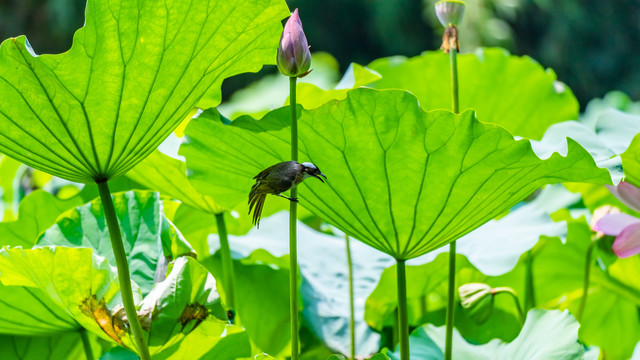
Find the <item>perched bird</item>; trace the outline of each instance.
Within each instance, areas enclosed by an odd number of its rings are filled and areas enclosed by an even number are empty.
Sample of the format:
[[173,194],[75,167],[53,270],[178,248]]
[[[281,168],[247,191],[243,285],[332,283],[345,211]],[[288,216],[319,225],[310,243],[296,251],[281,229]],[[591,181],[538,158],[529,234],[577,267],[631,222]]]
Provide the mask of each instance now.
[[295,161],[286,161],[274,165],[262,171],[253,178],[257,181],[252,187],[249,196],[249,213],[255,208],[253,219],[253,223],[258,226],[264,203],[267,194],[272,194],[297,202],[297,198],[284,197],[281,193],[291,189],[299,184],[308,177],[315,177],[324,183],[321,177],[327,178],[313,163],[307,162],[301,164]]

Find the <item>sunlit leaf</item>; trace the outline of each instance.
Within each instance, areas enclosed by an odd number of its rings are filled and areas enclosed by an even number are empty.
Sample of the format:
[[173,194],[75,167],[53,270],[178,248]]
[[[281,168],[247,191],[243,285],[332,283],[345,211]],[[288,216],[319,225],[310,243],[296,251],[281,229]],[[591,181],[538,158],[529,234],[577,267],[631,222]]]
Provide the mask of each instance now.
[[[80,332],[72,332],[70,333],[64,333],[51,336],[32,336],[28,337],[22,336],[0,336],[0,349],[2,349],[2,360],[38,360],[45,359],[72,360],[83,359],[86,357],[82,342]],[[102,353],[102,349],[97,345],[92,346],[93,355],[97,359]]]
[[[180,234],[164,216],[162,203],[157,192],[130,191],[129,192],[117,193],[112,196],[116,214],[118,218],[131,273],[131,279],[141,287],[143,295],[147,294],[153,285],[157,267],[168,257],[169,261],[183,255],[194,252]],[[52,246],[87,247],[95,250],[100,255],[108,259],[110,264],[115,264],[115,260],[111,246],[111,241],[101,201],[97,199],[90,203],[76,208],[62,215],[53,226],[42,235],[36,245],[41,246]]]
[[[549,69],[545,69],[534,60],[526,56],[522,57],[513,56],[503,49],[493,48],[482,48],[473,53],[458,55],[459,96],[460,110],[475,109],[481,121],[502,126],[513,134],[533,139],[539,139],[550,125],[561,121],[577,119],[579,106],[577,100],[567,86],[557,81],[555,73]],[[382,79],[371,85],[377,88],[391,88],[406,89],[416,95],[423,109],[427,110],[442,109],[450,110],[452,101],[449,57],[441,51],[429,51],[413,58],[397,57],[377,59],[368,66],[382,75]]]
[[626,181],[629,182],[637,187],[640,187],[640,135],[636,135],[626,152],[622,156],[622,160],[624,171]]
[[88,0],[85,26],[76,32],[71,49],[61,54],[36,56],[24,35],[4,41],[0,49],[0,92],[3,100],[0,105],[0,151],[28,165],[66,179],[79,182],[102,181],[123,174],[155,149],[195,106],[209,107],[219,104],[221,83],[226,78],[243,72],[259,70],[262,65],[274,62],[281,25],[280,20],[289,14],[286,4],[282,0],[262,1],[253,0],[176,2],[159,3],[154,1],[104,1]]
[[[635,269],[640,268],[640,258],[634,257],[617,260],[603,272],[599,261],[594,257],[591,265],[589,291],[583,315],[580,321],[580,340],[586,344],[598,346],[608,359],[628,359],[640,338],[640,324],[637,317],[627,315],[637,312],[637,307],[640,303],[640,277]],[[592,232],[588,224],[582,219],[574,220],[568,219],[568,233],[565,245],[557,238],[543,239],[532,251],[532,273],[536,306],[550,309],[567,309],[577,316],[583,292],[586,256],[592,237]],[[525,260],[524,256],[512,272],[494,279],[512,287],[520,294],[524,293]],[[626,336],[610,336],[614,333],[622,333]]]
[[[401,91],[380,91],[362,88],[352,90],[344,101],[331,101],[317,109],[302,112],[299,122],[300,160],[314,162],[328,177],[326,185],[311,178],[300,186],[300,204],[350,235],[398,259],[409,259],[419,256],[453,241],[507,210],[543,184],[570,181],[611,183],[610,175],[606,170],[598,168],[589,154],[572,140],[568,140],[566,152],[542,159],[535,155],[528,140],[515,141],[509,133],[500,127],[479,123],[471,110],[457,116],[447,111],[424,112],[413,95]],[[208,111],[192,121],[187,129],[188,142],[180,148],[187,161],[187,166],[192,172],[190,179],[196,188],[215,197],[222,206],[231,206],[247,200],[247,193],[254,181],[252,177],[267,167],[289,158],[289,118],[287,107],[270,112],[260,122],[244,116],[225,126],[215,111]],[[272,197],[266,201],[279,201]]]
[[[496,360],[529,359],[560,359],[573,360],[584,359],[585,352],[584,347],[578,340],[579,323],[567,312],[536,310],[529,311],[524,327],[517,338],[510,342],[506,343],[496,339],[486,344],[478,345],[467,342],[455,330],[453,340],[453,352],[458,359]],[[445,340],[445,327],[437,328],[431,325],[427,325],[414,331],[410,337],[411,357],[423,360],[433,360],[442,359]],[[387,353],[392,360],[400,359],[399,352]]]
[[220,213],[225,210],[219,205],[209,196],[203,195],[199,192],[189,183],[186,172],[186,165],[184,162],[166,155],[157,150],[152,153],[129,172],[127,173],[127,177],[148,188],[155,190],[179,200],[183,203],[209,213]]
[[[440,325],[445,324],[445,309],[447,305],[448,281],[448,266],[449,258],[448,254],[440,254],[435,260],[424,265],[406,267],[407,283],[411,284],[407,289],[407,299],[409,322],[410,326],[418,326],[428,323]],[[479,325],[469,318],[460,306],[456,306],[454,325],[467,340],[477,343],[484,343],[494,338],[498,338],[507,341],[513,340],[520,330],[521,324],[512,299],[508,297],[496,296],[492,313],[488,320],[484,324]],[[394,315],[397,311],[398,303],[397,292],[396,267],[395,265],[384,270],[377,286],[367,299],[365,306],[365,319],[370,326],[380,331],[385,327],[392,327]],[[470,263],[465,256],[458,254],[456,262],[456,288],[467,283],[487,283],[494,287],[511,285],[492,280],[488,276],[483,274]],[[460,301],[456,295],[456,304]]]

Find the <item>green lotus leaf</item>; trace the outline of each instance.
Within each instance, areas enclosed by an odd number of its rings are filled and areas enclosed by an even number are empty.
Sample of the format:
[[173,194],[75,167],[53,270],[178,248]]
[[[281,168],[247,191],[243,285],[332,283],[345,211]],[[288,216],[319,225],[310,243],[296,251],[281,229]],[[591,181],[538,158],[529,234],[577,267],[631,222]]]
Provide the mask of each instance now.
[[25,336],[41,335],[50,335],[80,329],[80,325],[62,308],[52,301],[42,290],[33,287],[11,286],[5,286],[0,283],[0,334],[5,334]]
[[[8,289],[20,286],[27,287],[46,298],[42,304],[53,304],[63,309],[66,319],[70,317],[81,326],[106,340],[133,349],[133,340],[122,324],[124,314],[119,295],[119,285],[115,269],[103,258],[87,248],[71,248],[58,246],[25,250],[18,248],[0,250],[0,280]],[[174,263],[171,271],[165,280],[156,284],[153,291],[140,302],[139,315],[149,334],[151,350],[153,354],[161,354],[160,358],[169,358],[169,354],[182,347],[181,342],[189,337],[193,331],[206,323],[208,341],[197,351],[205,352],[212,349],[221,338],[240,331],[226,322],[226,313],[215,288],[215,281],[211,274],[192,257],[180,257]],[[139,291],[134,286],[134,293],[140,298]],[[200,330],[197,336],[203,336]]]
[[[38,289],[46,296],[56,305],[61,308],[81,326],[107,340],[114,341],[101,327],[97,321],[107,321],[111,324],[113,319],[105,309],[112,308],[120,303],[118,278],[114,270],[103,257],[96,256],[89,248],[43,247],[35,249],[25,250],[18,248],[5,248],[0,251],[0,282],[7,287],[19,286]],[[132,338],[120,336],[121,342],[133,348]],[[115,334],[113,328],[109,329]]]
[[[158,193],[145,191],[131,191],[113,194],[112,196],[116,213],[120,226],[129,265],[132,280],[141,287],[144,296],[150,291],[156,277],[156,270],[162,264],[183,255],[193,253],[193,250],[182,236],[164,216],[163,209]],[[85,247],[93,249],[100,255],[108,259],[111,264],[115,264],[108,228],[100,198],[69,211],[59,217],[56,223],[42,235],[38,241],[37,246],[52,246]]]
[[[550,69],[545,69],[534,60],[526,56],[522,57],[510,55],[507,51],[497,48],[481,48],[474,53],[458,55],[459,91],[459,110],[476,109],[479,118],[484,122],[500,125],[515,135],[538,140],[550,125],[559,122],[578,118],[579,104],[569,88],[557,81],[555,73]],[[429,51],[412,58],[398,57],[384,58],[373,61],[368,67],[382,75],[382,79],[371,85],[377,88],[392,88],[405,89],[415,94],[424,110],[443,109],[451,110],[451,86],[449,57],[441,51]]]
[[[290,345],[289,280],[289,273],[288,256],[277,258],[265,250],[257,249],[245,258],[233,261],[234,265],[236,300],[235,310],[241,323],[255,348],[270,354],[281,356],[290,356]],[[219,279],[222,272],[220,253],[218,252],[213,256],[204,260],[203,264]]]
[[156,150],[127,173],[127,177],[144,186],[170,196],[181,201],[181,203],[185,204],[212,214],[223,212],[225,210],[210,197],[200,193],[189,183],[186,172],[186,164],[182,161],[175,159]]
[[220,98],[220,85],[225,78],[244,72],[259,70],[262,65],[274,62],[278,38],[282,29],[280,21],[290,13],[282,0],[261,1],[253,0],[218,1],[110,1],[88,0],[85,26],[76,32],[71,49],[61,54],[36,56],[25,36],[5,40],[0,47],[0,94],[3,100],[0,106],[0,151],[26,164],[54,175],[76,182],[99,182],[123,174],[155,149],[192,110],[194,106],[207,107],[218,105]]
[[[575,360],[584,359],[585,353],[584,347],[578,340],[578,332],[579,324],[568,312],[550,311],[535,309],[529,312],[522,330],[516,339],[508,343],[496,339],[486,344],[477,345],[469,343],[455,330],[453,340],[453,352],[456,358],[462,359],[493,360],[528,359],[558,359]],[[445,340],[445,328],[427,325],[416,330],[410,335],[411,351],[412,358],[424,360],[442,359]],[[399,352],[387,354],[393,360],[400,359]]]
[[[210,337],[223,337],[228,324],[226,310],[216,289],[216,281],[208,271],[194,259],[190,257],[180,257],[173,264],[171,271],[165,280],[156,284],[155,288],[141,301],[140,312],[151,319],[149,331],[150,335],[149,344],[151,354],[161,353],[186,337],[205,320],[210,321]],[[217,327],[213,324],[217,320]]]
[[[589,292],[580,324],[579,337],[587,345],[599,346],[606,359],[629,359],[635,346],[640,339],[640,323],[637,318],[627,314],[636,313],[640,300],[640,277],[635,269],[640,268],[640,258],[634,257],[617,260],[603,271],[601,267],[601,261],[594,256],[591,266]],[[536,306],[548,309],[568,310],[577,316],[582,297],[587,253],[592,237],[592,230],[583,218],[577,220],[566,218],[568,225],[568,232],[565,245],[557,238],[542,238],[532,251],[532,271],[535,302]],[[494,278],[499,282],[515,289],[518,294],[525,294],[523,282],[527,260],[523,256],[514,270],[507,274]],[[624,336],[612,336],[612,334],[624,334]]]
[[[448,266],[449,258],[448,254],[440,254],[432,261],[421,266],[406,266],[407,283],[412,285],[407,288],[407,300],[409,320],[409,324],[415,327],[428,323],[440,325],[445,324],[445,309],[447,305],[448,283]],[[521,327],[520,319],[512,299],[508,296],[495,296],[493,310],[487,322],[479,325],[458,305],[455,311],[454,325],[464,338],[474,343],[486,343],[495,337],[505,341],[511,341],[516,337]],[[396,265],[394,265],[384,270],[377,286],[365,301],[365,319],[370,326],[379,331],[386,327],[392,327],[398,305],[397,294]],[[474,267],[465,256],[458,253],[456,263],[456,287],[469,283],[486,283],[494,287],[511,285],[510,284],[494,280]],[[456,295],[456,304],[459,304],[459,297]]]
[[[60,198],[42,190],[35,190],[21,200],[19,207],[18,219],[14,221],[5,221],[0,223],[0,246],[21,246],[25,248],[30,248],[37,242],[40,235],[54,224],[59,216],[64,212],[76,206],[79,206],[98,197],[98,191],[96,185],[92,184],[86,184],[80,192],[68,198]],[[109,186],[113,192],[128,190],[135,187],[140,187],[124,177],[110,181]]]
[[[589,154],[571,139],[567,141],[566,154],[554,153],[542,160],[535,154],[528,140],[515,141],[509,133],[496,125],[482,124],[476,120],[472,111],[457,115],[447,111],[424,112],[413,95],[403,91],[389,90],[383,91],[361,88],[351,91],[345,100],[330,102],[316,109],[303,111],[299,121],[300,160],[315,163],[329,179],[325,184],[310,178],[300,186],[300,205],[352,236],[398,259],[414,258],[452,242],[505,211],[544,184],[568,181],[612,183],[608,171],[598,168]],[[192,121],[186,129],[187,141],[179,150],[186,158],[192,184],[202,192],[211,195],[223,206],[230,207],[245,201],[257,173],[271,165],[289,158],[289,118],[287,107],[272,111],[259,121],[244,116],[227,125],[221,122],[217,112],[208,110]],[[268,201],[288,201],[271,197]]]
[[624,171],[626,181],[629,182],[637,187],[640,187],[640,135],[636,135],[629,146],[629,147],[622,155],[622,163]]
[[[83,359],[86,357],[80,333],[76,332],[68,333],[69,332],[48,336],[0,336],[0,349],[2,349],[2,360],[38,360],[45,359],[72,360]],[[102,354],[102,349],[97,345],[92,347],[94,357],[97,358]],[[93,335],[88,340],[93,341]]]

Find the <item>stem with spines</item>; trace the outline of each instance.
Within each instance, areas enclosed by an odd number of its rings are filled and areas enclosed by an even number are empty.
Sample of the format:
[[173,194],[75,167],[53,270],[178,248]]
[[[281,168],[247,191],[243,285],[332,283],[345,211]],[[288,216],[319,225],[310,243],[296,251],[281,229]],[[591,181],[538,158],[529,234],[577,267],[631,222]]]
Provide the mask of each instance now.
[[107,223],[113,251],[116,262],[121,293],[123,304],[127,318],[129,322],[134,341],[140,356],[141,360],[149,360],[151,359],[144,335],[137,313],[136,307],[133,298],[133,294],[130,277],[129,268],[121,235],[120,228],[107,181],[102,181],[97,183]]
[[[298,360],[298,337],[297,276],[297,202],[291,200],[290,205],[290,240],[289,244],[290,250],[290,306],[291,328],[291,360]],[[296,77],[290,77],[290,94],[291,128],[291,160],[298,161],[298,134],[296,104]],[[297,198],[297,190],[294,186],[290,193],[290,198]]]

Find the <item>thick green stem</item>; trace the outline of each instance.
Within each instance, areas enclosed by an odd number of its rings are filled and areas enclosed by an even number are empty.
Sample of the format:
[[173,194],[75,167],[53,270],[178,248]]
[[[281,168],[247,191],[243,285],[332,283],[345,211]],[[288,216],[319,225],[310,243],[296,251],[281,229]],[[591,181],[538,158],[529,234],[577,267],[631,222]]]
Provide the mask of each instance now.
[[[455,264],[456,256],[456,243],[455,241],[450,244],[449,257],[449,272],[448,293],[448,297],[446,313],[446,329],[445,352],[445,360],[451,360],[452,356],[452,341],[454,321],[454,315],[455,283],[455,276],[456,268]],[[449,41],[450,48],[449,52],[450,62],[450,68],[452,87],[452,110],[455,114],[459,113],[458,83],[457,62],[457,40],[452,37]]]
[[80,334],[82,341],[85,354],[86,360],[92,360],[94,359],[93,354],[88,336],[86,329],[82,328],[81,330],[80,328]]
[[350,316],[350,340],[351,346],[350,359],[353,360],[355,359],[356,346],[355,341],[355,333],[354,292],[354,288],[353,269],[351,253],[350,246],[350,239],[348,235],[345,235],[348,267],[349,287]]
[[533,255],[532,250],[528,250],[526,254],[525,261],[525,308],[524,310],[526,314],[528,311],[535,307],[535,300],[533,274],[532,265],[533,267]]
[[525,314],[524,314],[521,306],[517,296],[513,289],[512,289],[508,287],[500,287],[492,289],[493,294],[506,293],[510,295],[514,301],[516,308],[518,312],[521,323],[524,324],[525,320]]
[[[298,360],[298,315],[297,268],[297,202],[291,200],[290,205],[290,302],[291,334],[291,360]],[[291,158],[294,162],[298,160],[298,134],[296,104],[296,77],[290,77],[290,98],[291,120]],[[297,190],[295,187],[291,189],[290,198],[297,198]]]
[[590,281],[590,273],[592,262],[592,257],[594,246],[596,242],[592,240],[587,251],[585,267],[582,298],[581,299],[576,318],[580,322],[583,314],[586,303]]
[[398,301],[398,319],[399,327],[398,332],[399,337],[400,357],[401,360],[410,360],[408,313],[407,299],[406,282],[406,277],[405,260],[396,259],[397,261],[397,279]]
[[150,354],[145,340],[145,336],[138,317],[136,307],[134,303],[128,264],[117,218],[107,181],[97,183],[109,231],[113,251],[116,263],[123,304],[137,350],[142,360],[150,360]]
[[222,276],[224,288],[226,296],[226,305],[231,308],[235,308],[235,277],[232,258],[228,239],[228,235],[226,225],[224,218],[224,213],[216,213],[215,215],[220,243],[220,247],[222,267]]
[[456,244],[455,241],[450,244],[449,257],[449,265],[448,290],[446,314],[446,329],[445,352],[445,359],[448,360],[452,359],[452,348],[453,340],[452,340],[454,320],[454,314],[455,306],[454,308],[455,293],[456,257]]

